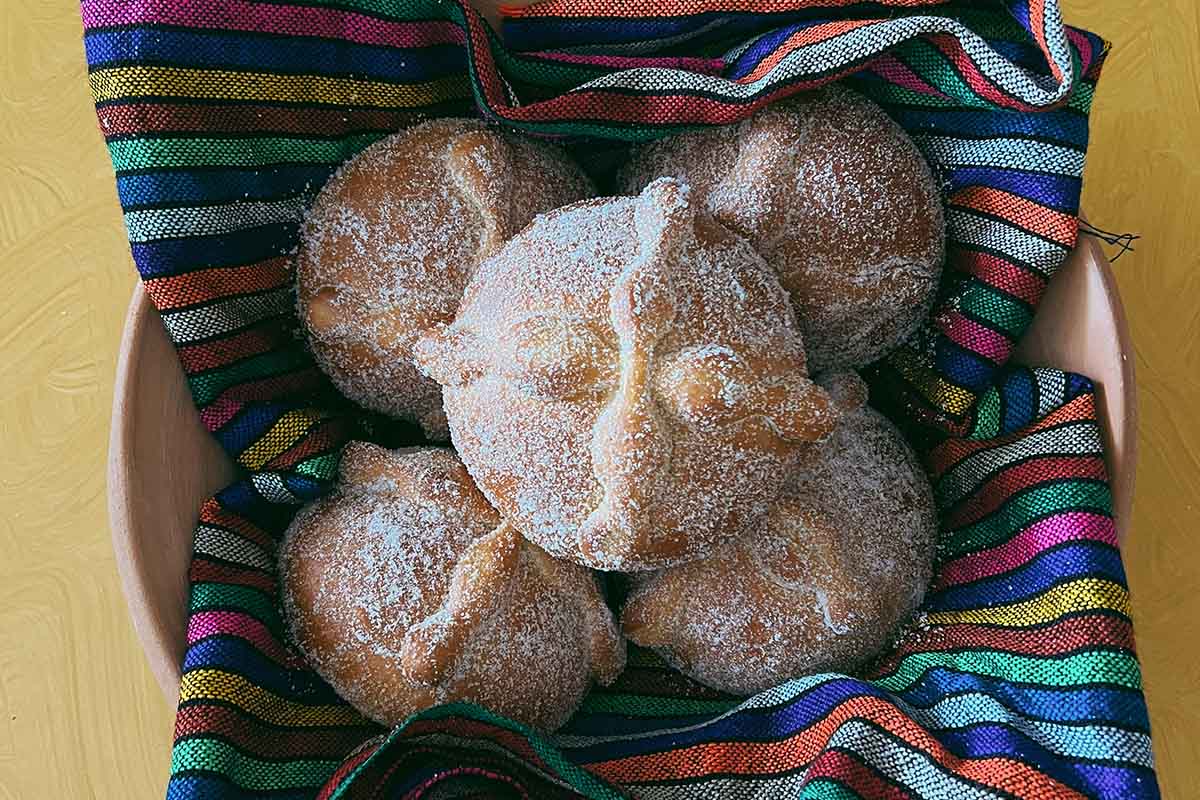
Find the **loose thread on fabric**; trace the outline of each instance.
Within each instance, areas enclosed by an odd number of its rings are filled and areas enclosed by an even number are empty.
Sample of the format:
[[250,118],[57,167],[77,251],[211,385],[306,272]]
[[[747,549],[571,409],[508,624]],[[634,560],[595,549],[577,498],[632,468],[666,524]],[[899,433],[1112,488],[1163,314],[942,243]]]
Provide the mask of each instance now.
[[1127,252],[1135,252],[1132,242],[1141,239],[1140,235],[1129,233],[1123,233],[1119,234],[1096,227],[1085,221],[1079,220],[1079,232],[1091,236],[1119,248],[1116,254],[1109,259],[1110,263],[1114,262]]

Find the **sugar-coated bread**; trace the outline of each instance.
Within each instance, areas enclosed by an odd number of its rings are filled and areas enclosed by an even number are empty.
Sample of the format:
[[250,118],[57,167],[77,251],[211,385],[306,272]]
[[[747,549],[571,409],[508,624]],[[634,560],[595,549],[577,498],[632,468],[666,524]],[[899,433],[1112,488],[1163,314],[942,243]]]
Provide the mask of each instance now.
[[[916,457],[893,425],[871,408],[848,412],[830,438],[811,447],[763,524],[708,558],[657,572],[634,576],[632,589],[622,614],[622,630],[632,642],[658,650],[674,666],[702,683],[734,694],[751,694],[814,671],[849,670],[881,651],[900,625],[920,604],[932,573],[937,523],[932,491]],[[846,373],[828,380],[830,395],[843,407],[860,406],[867,394],[856,376]]]
[[846,89],[829,88],[777,103],[739,124],[679,135],[647,145],[635,154],[618,179],[619,189],[633,195],[659,176],[674,176],[691,184],[698,203],[723,224],[747,238],[772,266],[795,304],[811,370],[862,366],[889,352],[907,338],[929,311],[939,279],[944,253],[944,223],[939,189],[918,149],[904,131],[873,103]]
[[421,367],[442,384],[454,445],[481,489],[511,524],[549,553],[600,569],[630,571],[662,567],[704,556],[767,512],[804,444],[829,434],[838,417],[825,392],[807,378],[804,351],[789,300],[772,271],[747,242],[695,208],[684,183],[661,179],[637,196],[588,201],[543,215],[477,270],[453,324],[420,341],[413,352]]
[[463,290],[479,262],[532,220],[536,214],[591,196],[593,187],[579,169],[552,145],[493,130],[473,119],[442,119],[421,124],[373,144],[344,164],[319,193],[305,220],[297,260],[298,311],[316,361],[345,396],[366,408],[419,423],[430,438],[445,440],[447,432],[438,385],[419,374],[409,361],[412,342],[421,331],[453,317]]
[[391,726],[426,707],[459,700],[477,703],[542,730],[556,729],[574,712],[593,680],[612,682],[624,666],[625,650],[594,576],[579,566],[555,560],[521,538],[489,505],[452,451],[432,448],[392,451],[356,441],[345,448],[337,491],[301,510],[287,531],[279,555],[282,596],[293,639],[320,675],[346,700],[372,719]]

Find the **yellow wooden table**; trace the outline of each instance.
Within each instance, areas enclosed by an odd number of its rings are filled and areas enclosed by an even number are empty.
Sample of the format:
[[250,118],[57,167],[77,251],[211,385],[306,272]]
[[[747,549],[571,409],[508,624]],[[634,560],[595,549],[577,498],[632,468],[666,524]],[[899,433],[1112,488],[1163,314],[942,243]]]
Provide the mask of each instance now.
[[[115,357],[122,317],[135,277],[115,195],[113,177],[88,94],[78,6],[74,0],[3,0],[0,4],[0,268],[4,289],[0,307],[0,799],[162,797],[169,761],[173,710],[166,706],[145,665],[127,618],[109,543],[104,494],[105,456]],[[1117,273],[1135,339],[1141,406],[1141,461],[1131,542],[1125,550],[1162,786],[1167,798],[1200,798],[1200,416],[1200,102],[1200,13],[1195,0],[1063,0],[1066,20],[1100,32],[1114,43],[1095,107],[1083,205],[1096,225],[1143,235],[1136,252],[1119,261]]]

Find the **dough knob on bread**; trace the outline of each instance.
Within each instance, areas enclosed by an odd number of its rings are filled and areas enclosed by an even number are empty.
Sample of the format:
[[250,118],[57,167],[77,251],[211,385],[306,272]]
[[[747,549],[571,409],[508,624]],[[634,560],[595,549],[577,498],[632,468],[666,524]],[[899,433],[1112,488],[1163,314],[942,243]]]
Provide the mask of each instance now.
[[915,455],[889,421],[868,407],[851,408],[865,396],[865,388],[853,372],[821,376],[845,416],[828,440],[810,445],[766,517],[707,558],[633,577],[630,593],[621,615],[622,630],[632,643],[656,649],[674,666],[707,686],[737,694],[751,694],[816,671],[853,669],[876,654],[919,605],[931,576],[938,528],[933,493]]
[[340,695],[370,718],[391,726],[432,705],[460,701],[474,702],[543,730],[553,730],[569,718],[594,679],[610,683],[624,666],[624,644],[592,574],[575,564],[553,562],[500,518],[479,492],[461,462],[448,450],[417,448],[391,451],[365,443],[351,443],[344,451],[337,490],[300,511],[286,533],[279,554],[281,590],[291,635],[317,671]]
[[812,370],[866,365],[901,345],[927,315],[940,277],[945,238],[940,188],[914,142],[878,106],[848,90],[832,86],[776,103],[740,124],[679,134],[641,147],[617,177],[620,189],[632,194],[665,174],[690,182],[698,205],[722,223],[746,238],[775,270],[794,303]]
[[826,436],[838,417],[824,390],[808,379],[803,345],[788,297],[768,266],[746,241],[706,215],[685,183],[667,178],[651,182],[637,197],[596,199],[543,214],[480,265],[452,324],[424,336],[414,348],[419,365],[441,384],[454,444],[484,493],[511,524],[548,553],[597,569],[648,570],[703,557],[767,511],[804,444]]
[[296,264],[298,313],[316,361],[344,396],[368,409],[419,423],[429,437],[443,439],[448,435],[438,384],[421,375],[412,362],[412,346],[426,330],[453,320],[464,289],[479,264],[538,214],[589,196],[593,188],[581,171],[553,146],[489,128],[476,119],[440,119],[417,125],[373,144],[345,163],[320,191],[305,218]]

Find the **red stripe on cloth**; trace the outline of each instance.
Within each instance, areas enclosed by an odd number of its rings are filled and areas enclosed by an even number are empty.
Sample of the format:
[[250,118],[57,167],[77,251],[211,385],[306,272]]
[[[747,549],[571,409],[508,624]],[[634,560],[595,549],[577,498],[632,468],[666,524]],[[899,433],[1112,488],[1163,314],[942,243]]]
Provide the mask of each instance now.
[[886,20],[870,19],[872,20],[848,20],[820,24],[805,28],[793,34],[773,49],[771,55],[759,62],[751,72],[736,81],[740,84],[750,84],[760,79],[766,75],[793,52],[806,46],[832,39],[857,29],[875,25]]
[[991,439],[983,440],[953,439],[947,440],[930,451],[928,461],[931,466],[931,477],[936,481],[943,474],[963,459],[975,453],[1019,441],[1032,433],[1074,421],[1095,420],[1096,416],[1093,395],[1086,394],[1078,397],[1034,423],[1009,434]]
[[947,263],[955,270],[973,275],[981,281],[1021,300],[1033,306],[1039,302],[1047,284],[1044,278],[999,256],[981,251],[971,250],[968,246],[960,244],[951,244],[948,249]]
[[1010,501],[1015,493],[1057,479],[1077,479],[1108,480],[1103,456],[1080,456],[1076,457],[1040,457],[1005,469],[951,511],[942,521],[945,528],[964,527],[980,520]]
[[905,64],[890,53],[884,53],[869,63],[867,68],[874,72],[886,81],[896,84],[915,92],[941,98],[948,98],[947,94],[927,82]]
[[374,755],[382,744],[382,741],[377,744],[363,749],[350,755],[338,768],[328,780],[317,795],[316,800],[327,800],[335,794],[341,787],[342,782],[362,764]]
[[588,769],[616,784],[669,783],[674,780],[694,779],[713,774],[769,776],[774,772],[789,771],[810,763],[822,752],[829,740],[843,724],[854,719],[870,721],[956,775],[995,789],[1025,797],[1082,798],[1080,794],[1024,763],[1007,758],[964,759],[953,754],[895,706],[879,698],[859,696],[839,704],[820,721],[785,739],[769,742],[730,741],[700,744],[675,750],[585,764]]
[[405,738],[414,738],[427,734],[446,734],[449,727],[452,736],[465,739],[486,740],[495,742],[533,767],[548,772],[549,768],[528,740],[520,734],[492,724],[463,717],[455,717],[450,723],[445,719],[423,719],[413,720],[405,729],[402,734]]
[[1073,247],[1077,237],[1078,223],[1076,216],[1049,208],[1030,200],[1003,190],[973,184],[947,197],[947,204],[976,210],[1002,217],[1006,222],[1050,239],[1068,248]]
[[1036,657],[1054,657],[1087,647],[1108,647],[1130,651],[1134,649],[1133,628],[1128,621],[1107,615],[1091,614],[1066,618],[1051,625],[1032,628],[1004,628],[970,625],[940,625],[907,635],[895,651],[874,667],[865,678],[873,680],[891,674],[906,657],[915,653],[952,651],[969,648],[982,648],[1017,655]]
[[277,589],[276,576],[257,570],[235,566],[224,562],[217,562],[206,559],[203,555],[195,555],[189,568],[188,578],[190,584],[201,583],[210,583],[225,584],[253,588],[268,594],[273,594]]
[[[603,16],[619,18],[643,17],[656,18],[696,15],[706,13],[749,13],[768,14],[799,10],[814,7],[826,8],[859,4],[860,0],[698,0],[686,6],[678,5],[678,13],[671,13],[670,7],[656,0],[626,0],[620,3],[602,3]],[[523,6],[510,4],[499,6],[501,15],[512,18],[537,17],[591,18],[599,11],[594,4],[577,0],[549,0],[544,2]],[[909,8],[940,5],[947,0],[877,0],[879,5]]]
[[809,780],[824,778],[834,780],[844,785],[860,797],[875,800],[908,800],[914,796],[900,787],[885,780],[874,771],[849,753],[841,750],[828,750],[821,753],[809,768],[805,777]]
[[148,295],[160,311],[166,311],[197,303],[280,287],[290,281],[292,258],[288,255],[241,266],[207,269],[174,276],[146,280],[143,284]]
[[378,726],[363,719],[362,725],[302,726],[287,728],[264,724],[252,715],[224,705],[198,703],[178,709],[175,725],[175,739],[197,734],[216,734],[240,749],[258,758],[294,759],[301,757],[311,757],[325,759],[340,759],[379,731]]
[[195,345],[186,345],[178,348],[177,352],[185,373],[191,374],[216,368],[263,353],[276,350],[289,342],[290,337],[275,324],[263,327],[247,330],[228,338]]
[[85,29],[124,25],[151,24],[175,25],[190,28],[273,33],[297,36],[336,37],[350,42],[397,47],[415,48],[441,44],[461,44],[461,29],[453,23],[440,21],[404,22],[386,20],[356,12],[330,8],[241,0],[193,0],[185,3],[156,0],[148,2],[116,3],[84,0],[81,9]]
[[1096,60],[1091,41],[1079,30],[1068,26],[1064,26],[1065,33],[1069,41],[1078,51],[1081,65],[1083,66],[1084,76],[1093,79],[1099,76],[1092,72],[1098,73]]
[[245,403],[227,398],[219,397],[199,412],[203,425],[211,432],[218,431],[244,407]]
[[1069,541],[1093,541],[1117,546],[1115,526],[1111,517],[1089,512],[1074,511],[1055,515],[1035,522],[1010,540],[996,547],[972,553],[942,565],[939,569],[933,586],[935,590],[1006,572],[1028,562],[1044,550]]
[[[1030,30],[1033,37],[1045,54],[1049,52],[1045,28],[1045,8],[1043,0],[1029,0],[1028,10],[1030,23]],[[1064,75],[1059,66],[1047,56],[1046,61],[1053,75],[1057,81],[1062,82]]]
[[135,103],[99,107],[97,111],[102,131],[106,137],[174,132],[199,133],[221,133],[266,132],[292,134],[313,134],[342,136],[371,131],[400,129],[416,120],[419,116],[406,110],[376,109],[342,109],[323,107],[290,108],[266,104],[242,105],[185,105],[173,103]]
[[274,401],[291,397],[298,393],[311,390],[323,385],[327,380],[321,372],[314,366],[296,372],[238,384],[222,392],[209,406],[232,401],[240,403],[267,401]]
[[340,418],[323,422],[316,427],[309,429],[304,438],[288,450],[266,463],[261,469],[265,471],[284,471],[317,453],[330,450],[348,438],[348,425],[345,419]]
[[200,523],[210,523],[233,531],[266,550],[270,551],[275,549],[276,541],[272,536],[240,515],[227,510],[214,500],[210,500],[203,506],[200,517]]
[[976,95],[1001,107],[1024,111],[1034,112],[1040,109],[1017,99],[1000,89],[984,75],[963,48],[959,39],[951,34],[939,33],[930,35],[926,38],[954,65],[956,71]]

